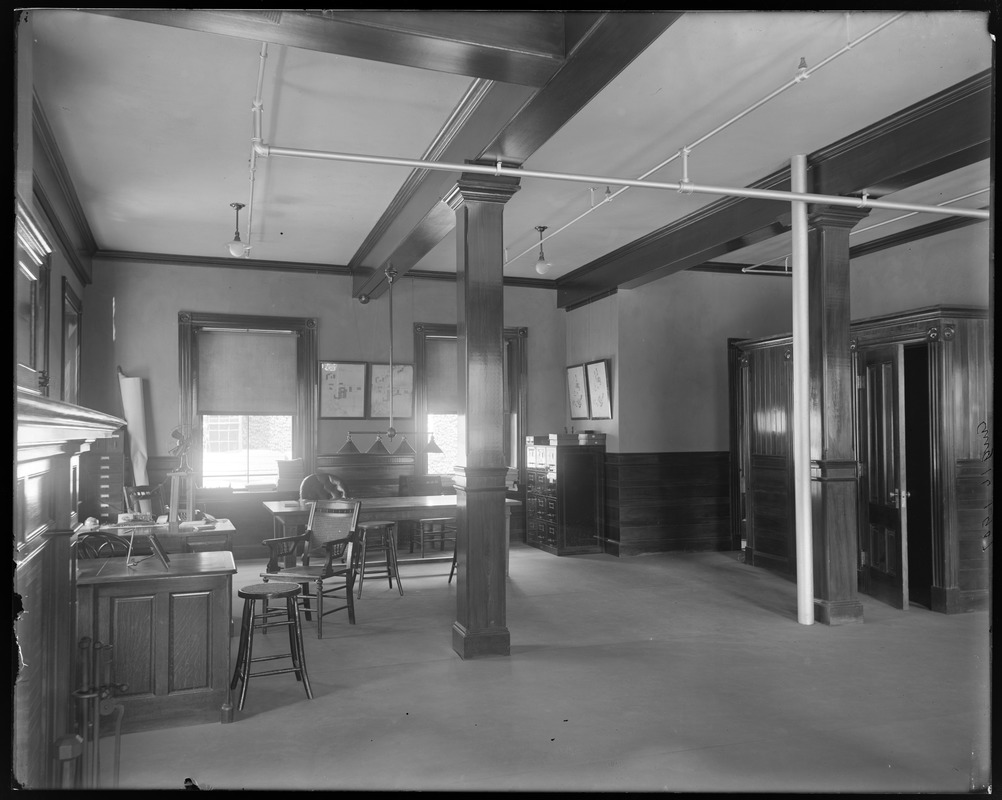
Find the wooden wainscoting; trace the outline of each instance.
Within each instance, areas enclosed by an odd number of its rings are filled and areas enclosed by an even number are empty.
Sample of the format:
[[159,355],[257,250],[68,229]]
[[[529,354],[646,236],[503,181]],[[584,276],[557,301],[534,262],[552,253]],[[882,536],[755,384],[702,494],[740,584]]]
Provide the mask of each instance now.
[[985,474],[991,466],[991,461],[969,460],[958,460],[956,465],[958,550],[957,577],[957,593],[945,592],[947,600],[943,607],[937,610],[953,613],[986,608],[988,604],[989,559],[991,542],[992,492],[990,486],[984,482],[994,477],[991,473]]
[[731,548],[729,482],[729,452],[629,453],[606,453],[605,552],[618,556],[629,556],[668,551],[726,550]]

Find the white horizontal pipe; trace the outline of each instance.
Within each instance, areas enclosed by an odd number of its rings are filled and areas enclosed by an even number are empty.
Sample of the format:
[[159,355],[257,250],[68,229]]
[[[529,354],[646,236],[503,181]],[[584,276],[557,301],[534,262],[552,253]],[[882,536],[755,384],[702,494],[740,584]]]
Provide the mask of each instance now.
[[409,168],[527,178],[562,180],[573,182],[614,185],[692,193],[754,198],[785,202],[800,201],[809,203],[858,207],[884,208],[989,220],[989,211],[977,209],[946,209],[941,207],[848,197],[758,189],[649,181],[579,174],[538,171],[503,166],[499,163],[494,166],[478,164],[439,162],[414,159],[277,147],[255,142],[254,148],[261,156],[285,156],[409,167]]

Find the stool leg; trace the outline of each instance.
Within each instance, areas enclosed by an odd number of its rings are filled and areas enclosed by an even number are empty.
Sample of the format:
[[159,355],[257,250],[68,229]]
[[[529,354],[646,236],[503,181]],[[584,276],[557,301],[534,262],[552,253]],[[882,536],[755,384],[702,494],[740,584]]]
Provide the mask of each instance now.
[[251,666],[253,662],[253,656],[254,620],[253,620],[255,601],[250,599],[251,617],[250,624],[245,651],[245,668],[239,698],[238,709],[242,711],[244,707],[249,684],[249,679],[251,676]]
[[295,655],[294,664],[298,667],[297,678],[301,678],[308,698],[313,700],[313,695],[306,667],[305,652],[302,634],[302,629],[298,605],[294,598],[289,598],[289,612],[292,616],[293,623],[292,628],[294,638],[293,651]]
[[298,599],[295,597],[286,598],[286,611],[288,624],[287,627],[289,643],[289,653],[292,663],[296,680],[300,682],[302,681],[300,666],[300,649],[296,634],[295,624],[294,620],[296,616],[295,612],[298,608]]
[[383,551],[386,562],[386,567],[389,586],[392,589],[393,581],[393,574],[391,552],[391,534],[388,529],[384,529],[383,536]]
[[457,567],[457,552],[454,548],[454,553],[450,570],[448,582],[450,585]]
[[242,613],[241,630],[236,660],[236,664],[230,685],[231,690],[235,689],[239,680],[244,679],[244,672],[243,668],[244,660],[251,621],[252,609],[252,601],[245,599]]
[[[398,564],[395,532],[392,529],[388,534],[388,540],[387,555],[388,565],[392,563],[393,574],[396,579],[399,593],[402,597],[403,593],[402,586],[400,579]],[[392,588],[392,580],[391,585]]]

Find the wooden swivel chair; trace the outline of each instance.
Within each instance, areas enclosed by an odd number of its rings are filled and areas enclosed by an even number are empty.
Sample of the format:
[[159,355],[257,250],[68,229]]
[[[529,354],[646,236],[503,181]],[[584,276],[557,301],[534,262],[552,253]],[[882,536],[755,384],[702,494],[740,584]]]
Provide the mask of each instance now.
[[[312,607],[314,603],[317,620],[317,637],[322,638],[324,617],[337,611],[347,609],[350,624],[355,624],[353,589],[357,572],[359,552],[356,528],[361,501],[345,499],[316,501],[312,504],[306,532],[297,536],[264,540],[263,544],[269,548],[270,558],[265,571],[260,574],[265,583],[269,580],[299,584],[303,590],[296,600],[303,608],[307,621],[311,620]],[[284,566],[287,556],[296,556],[300,562],[292,566]],[[336,606],[326,605],[332,601],[342,603]],[[265,614],[269,613],[265,599]]]
[[129,540],[113,534],[97,533],[87,533],[78,535],[75,545],[77,557],[87,559],[94,558],[123,557],[129,554]]

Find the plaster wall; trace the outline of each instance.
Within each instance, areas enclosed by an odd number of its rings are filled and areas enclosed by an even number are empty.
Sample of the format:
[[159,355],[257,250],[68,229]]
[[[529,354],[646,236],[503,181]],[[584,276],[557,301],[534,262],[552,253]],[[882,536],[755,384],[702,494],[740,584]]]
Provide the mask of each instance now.
[[855,259],[851,262],[850,285],[851,318],[857,320],[935,305],[969,305],[987,307],[989,296],[989,226],[986,222],[969,226]]
[[[95,259],[94,281],[84,292],[84,405],[112,414],[122,415],[116,368],[145,381],[150,455],[164,455],[173,443],[169,433],[178,422],[178,353],[177,315],[180,310],[285,316],[318,318],[318,354],[321,359],[386,363],[389,349],[388,303],[385,296],[364,305],[351,298],[351,277],[266,271],[245,272],[227,268],[178,266]],[[563,330],[553,291],[511,288],[505,289],[505,325],[528,327],[529,397],[529,425],[554,426],[563,419],[562,400]],[[414,322],[457,323],[456,287],[451,281],[414,280],[403,276],[394,287],[394,360],[399,363],[413,362],[413,326]],[[320,420],[318,428],[318,453],[337,451],[345,438],[349,424],[357,428],[358,421]]]

